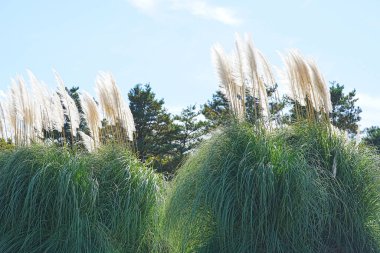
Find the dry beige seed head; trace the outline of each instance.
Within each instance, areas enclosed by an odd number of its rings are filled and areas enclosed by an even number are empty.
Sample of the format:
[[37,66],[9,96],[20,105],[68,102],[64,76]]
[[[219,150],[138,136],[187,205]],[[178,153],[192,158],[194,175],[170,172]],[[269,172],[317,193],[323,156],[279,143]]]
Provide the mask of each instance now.
[[7,139],[6,126],[6,118],[3,104],[0,100],[0,130],[1,138],[6,139]]
[[267,86],[276,84],[275,82],[270,65],[261,52],[255,48],[251,39],[247,35],[245,41],[242,41],[239,35],[237,34],[235,44],[235,51],[232,59],[228,56],[220,45],[215,45],[212,50],[214,63],[217,70],[221,85],[221,89],[225,94],[233,111],[240,119],[244,118],[246,111],[245,105],[247,92],[252,96],[258,99],[260,103],[260,107],[264,115],[268,115],[268,109]]
[[35,123],[36,131],[41,138],[42,136],[42,130],[44,129],[48,131],[52,129],[50,117],[51,117],[50,109],[51,111],[49,98],[50,96],[48,88],[43,83],[39,81],[33,73],[29,70],[27,70],[30,82],[32,89],[33,101],[32,101],[35,112]]
[[58,132],[62,132],[64,127],[64,115],[65,113],[62,107],[61,100],[61,99],[57,92],[53,92],[55,93],[52,93],[50,99],[49,98],[50,106],[50,110],[49,112],[50,116],[51,126],[53,130],[57,130]]
[[287,60],[287,68],[290,81],[292,87],[293,95],[294,99],[298,101],[302,105],[306,105],[306,98],[308,98],[312,103],[313,99],[311,90],[311,79],[309,75],[309,71],[308,66],[303,57],[299,53],[298,51],[294,50],[289,52]]
[[20,76],[17,76],[15,80],[12,80],[11,93],[10,100],[11,98],[11,106],[10,110],[12,121],[11,125],[14,127],[16,136],[15,140],[17,144],[24,145],[29,144],[32,140],[36,140],[38,136],[36,134],[36,116],[35,109],[33,105],[32,101],[27,91],[24,79]]
[[313,86],[316,96],[317,96],[319,109],[323,110],[328,116],[332,109],[330,94],[330,93],[325,81],[316,64],[315,61],[309,60],[309,66],[311,78],[312,78]]
[[231,61],[229,57],[225,53],[223,49],[220,45],[215,45],[212,50],[212,57],[218,73],[219,78],[221,85],[221,90],[226,96],[230,104],[232,110],[238,118],[243,118],[244,114],[244,107],[242,102],[242,98],[245,94],[244,93],[243,86],[237,84],[233,74],[233,69],[231,65]]
[[246,110],[245,106],[246,100],[246,95],[247,89],[246,85],[245,64],[244,54],[245,50],[245,46],[243,41],[239,35],[240,34],[236,34],[235,45],[235,51],[233,56],[234,66],[234,70],[233,77],[235,80],[234,82],[239,86],[241,98],[240,100],[242,115]]
[[87,135],[83,132],[82,131],[78,131],[78,133],[82,140],[82,142],[87,151],[92,152],[95,150],[95,147],[91,137]]
[[100,72],[96,79],[96,88],[101,107],[104,113],[104,115],[110,123],[115,125],[119,124],[127,133],[129,140],[133,140],[133,133],[135,129],[133,117],[129,107],[123,99],[114,79],[112,75],[109,73]]
[[[331,103],[330,94],[327,86],[316,64],[313,60],[307,59],[301,55],[298,51],[292,50],[288,55],[285,61],[288,73],[289,81],[291,83],[292,91],[292,97],[302,105],[304,105],[307,98],[314,110],[319,111],[323,110],[323,111],[327,116],[332,109]],[[311,110],[307,107],[308,111]]]
[[246,36],[246,47],[247,51],[246,56],[248,64],[248,80],[250,80],[250,88],[252,96],[259,99],[261,109],[265,116],[269,115],[268,108],[268,100],[267,96],[266,85],[274,85],[274,78],[271,70],[270,65],[266,59],[260,51],[255,47],[252,39],[248,36]]
[[75,137],[77,133],[77,129],[79,129],[80,121],[80,115],[77,107],[74,100],[71,97],[66,90],[64,83],[62,79],[59,74],[55,71],[54,71],[57,83],[58,83],[58,91],[57,91],[60,97],[62,105],[65,107],[64,112],[70,120],[71,130],[71,132]]
[[257,54],[252,40],[250,40],[247,36],[246,41],[246,57],[248,65],[248,78],[252,90],[252,94],[253,96],[257,96],[259,90],[262,88],[260,82],[258,72]]
[[99,130],[101,126],[101,118],[100,114],[99,109],[93,98],[86,92],[83,92],[81,98],[82,106],[84,114],[84,116],[88,124],[90,131],[90,133],[93,139],[94,145],[96,148],[99,144]]

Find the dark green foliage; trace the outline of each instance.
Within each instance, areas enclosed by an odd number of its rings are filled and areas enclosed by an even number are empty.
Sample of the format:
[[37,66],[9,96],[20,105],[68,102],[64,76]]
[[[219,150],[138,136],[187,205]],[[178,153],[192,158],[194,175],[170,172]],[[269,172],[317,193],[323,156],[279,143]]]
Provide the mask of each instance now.
[[74,101],[79,112],[81,116],[80,119],[79,130],[85,133],[85,134],[90,135],[90,131],[87,123],[83,115],[84,113],[81,103],[79,95],[79,87],[77,87],[73,86],[72,88],[68,89],[67,87],[65,88],[67,92]]
[[322,116],[321,112],[316,111],[313,107],[312,103],[309,98],[305,98],[305,105],[301,105],[298,101],[294,100],[288,96],[284,96],[284,102],[289,108],[289,113],[285,115],[283,119],[282,118],[282,122],[288,124],[292,124],[297,122],[306,120],[313,121],[320,121],[320,119],[326,119],[326,115],[325,114]]
[[212,100],[208,101],[207,103],[203,105],[202,109],[202,113],[205,117],[210,123],[210,127],[213,128],[223,125],[227,124],[230,120],[232,116],[231,113],[229,106],[229,103],[225,95],[219,90],[217,92],[212,95]]
[[[168,213],[175,213],[169,221],[170,238],[176,251],[185,252],[291,252],[296,249],[300,251],[315,247],[309,238],[314,238],[321,229],[317,221],[322,219],[322,214],[317,212],[326,204],[325,193],[319,190],[320,182],[312,180],[316,173],[308,168],[303,169],[301,174],[296,172],[307,164],[296,153],[288,154],[280,144],[277,148],[274,142],[270,140],[264,135],[253,132],[251,128],[246,126],[230,127],[226,132],[216,137],[202,148],[199,152],[186,163],[176,179],[172,197],[168,205]],[[315,224],[305,223],[306,220],[314,220]],[[295,215],[300,218],[291,220]]]
[[174,124],[171,116],[164,107],[164,100],[162,99],[158,100],[152,90],[149,84],[144,85],[146,86],[136,85],[128,94],[130,104],[130,108],[133,115],[136,129],[136,135],[135,142],[138,155],[141,160],[150,162],[153,166],[153,168],[160,172],[173,172],[175,168],[173,164],[173,158],[175,155],[176,150],[173,144],[176,132],[176,128]]
[[[65,89],[66,91],[69,95],[74,101],[80,115],[80,119],[79,128],[77,130],[82,132],[89,136],[90,136],[90,130],[88,126],[88,124],[84,116],[84,112],[81,103],[79,95],[79,87],[77,87],[73,86],[73,87],[69,89],[66,86]],[[65,116],[65,120],[64,131],[65,138],[61,140],[67,141],[66,142],[66,144],[77,149],[79,148],[85,150],[85,148],[81,143],[81,138],[79,134],[76,135],[78,136],[72,136],[71,133],[72,129],[71,128],[71,122],[69,117]],[[64,106],[63,107],[65,110]]]
[[327,177],[323,180],[327,182],[330,202],[328,216],[328,222],[323,232],[323,252],[380,252],[380,162],[379,157],[364,145],[357,146],[355,142],[348,141],[344,136],[330,133],[323,124],[317,125],[311,125],[301,122],[294,126],[294,134],[290,135],[288,140],[295,149],[302,153],[307,159],[308,164],[314,168],[318,168],[327,173]]
[[181,159],[185,154],[195,149],[203,139],[203,138],[206,133],[206,128],[209,124],[205,121],[199,119],[201,112],[196,110],[196,105],[190,105],[186,109],[182,110],[181,114],[174,117],[175,122],[177,127],[177,133],[175,138],[175,142],[177,146],[178,153]]
[[283,110],[286,104],[285,99],[284,97],[280,98],[278,94],[278,85],[277,83],[270,87],[267,87],[266,91],[267,91],[268,100],[269,108],[269,112],[272,118],[276,120],[279,124],[281,120],[282,109]]
[[[63,133],[59,133],[55,130],[47,133],[50,137],[54,137],[55,140],[62,146],[66,145],[72,148],[74,147],[76,143],[80,140],[79,135],[75,136],[73,136],[72,131],[75,129],[72,129],[71,124],[71,120],[69,116],[68,115],[64,115],[65,119],[65,121],[63,129]],[[78,94],[79,87],[73,87],[69,89],[65,86],[65,90],[74,101],[79,113],[83,114],[83,110],[80,102],[79,93]],[[80,129],[77,129],[82,131],[85,130],[87,135],[89,132],[85,119],[81,116],[80,121]],[[63,109],[66,110],[65,106],[62,104]]]
[[129,140],[128,134],[124,127],[121,126],[119,121],[111,125],[105,118],[101,122],[102,127],[101,127],[99,131],[100,133],[100,141],[101,145],[105,145],[114,144],[126,147],[132,149],[134,148],[133,143],[133,141]]
[[146,168],[134,158],[130,152],[114,147],[106,147],[93,154],[73,154],[63,148],[36,147],[20,148],[13,152],[0,154],[0,224],[0,252],[7,253],[20,252],[74,252],[149,252],[153,244],[152,236],[156,219],[156,205],[159,198],[159,181],[152,171]]
[[[285,98],[279,98],[277,90],[278,86],[276,83],[272,86],[267,86],[266,90],[267,94],[268,104],[267,112],[270,116],[270,120],[275,123],[278,124],[282,123],[282,111],[286,105]],[[251,95],[247,91],[245,105],[246,109],[245,118],[246,122],[250,123],[254,125],[259,123],[263,118],[263,108],[261,107],[259,99]]]
[[376,126],[372,126],[372,127],[365,129],[365,136],[363,139],[365,143],[376,148],[379,153],[380,151],[380,128]]
[[152,90],[149,84],[143,86],[137,85],[129,92],[130,108],[134,117],[136,129],[136,138],[135,140],[137,152],[141,160],[152,165],[154,169],[165,174],[169,177],[171,177],[184,156],[198,145],[204,135],[207,124],[206,122],[198,119],[200,112],[196,111],[196,106],[190,106],[183,110],[180,115],[172,117],[164,107],[164,99],[158,100]]
[[[43,129],[43,139],[46,140],[50,139],[60,146],[67,146],[72,148],[76,148],[85,149],[81,144],[80,146],[80,140],[81,140],[79,135],[75,136],[72,136],[71,131],[72,131],[70,118],[66,115],[64,115],[65,119],[64,127],[63,128],[63,133],[56,130],[51,130]],[[90,131],[86,120],[83,115],[83,110],[80,99],[79,94],[79,87],[74,86],[69,89],[65,86],[65,90],[74,101],[80,115],[80,119],[79,130],[88,135],[90,135]],[[63,109],[67,109],[63,105],[62,106]]]
[[348,131],[348,133],[353,134],[357,134],[358,128],[358,123],[361,119],[360,114],[362,111],[360,107],[356,106],[356,102],[359,100],[356,97],[356,90],[354,90],[345,95],[343,91],[345,86],[335,82],[331,82],[330,93],[333,110],[330,116],[333,125],[339,128],[339,129]]
[[15,149],[15,145],[13,144],[11,139],[9,139],[5,140],[4,138],[0,138],[0,152],[2,151],[6,151]]
[[195,155],[190,157],[179,172],[174,182],[166,208],[166,231],[172,252],[337,252],[379,252],[379,223],[380,205],[379,162],[378,157],[365,147],[349,143],[341,136],[334,134],[323,124],[312,124],[302,122],[291,127],[271,133],[242,124],[233,125],[203,145]]
[[[222,126],[227,126],[234,122],[234,118],[229,106],[229,103],[225,95],[219,90],[213,94],[212,99],[202,106],[202,113],[209,123],[209,127],[211,130],[217,127]],[[283,99],[280,100],[277,96],[277,91],[278,85],[276,84],[266,88],[269,108],[268,109],[271,116],[271,120],[275,121],[277,123],[281,123],[281,113],[285,106],[285,100]],[[256,124],[263,116],[263,108],[261,108],[259,99],[251,95],[247,91],[246,96],[245,106],[246,110],[245,115],[245,120],[252,124]]]
[[[358,123],[361,119],[360,114],[363,111],[356,104],[359,98],[355,98],[357,92],[354,90],[345,95],[343,91],[345,86],[335,82],[331,82],[330,92],[330,96],[332,105],[332,111],[329,116],[331,123],[335,126],[342,130],[346,131],[350,134],[357,134],[358,128]],[[306,105],[303,105],[287,96],[286,95],[282,101],[283,101],[289,109],[289,112],[285,116],[282,121],[286,123],[293,123],[299,121],[299,120],[310,119],[314,120],[325,119],[327,115],[322,115],[313,108],[312,104],[309,99],[306,99]]]

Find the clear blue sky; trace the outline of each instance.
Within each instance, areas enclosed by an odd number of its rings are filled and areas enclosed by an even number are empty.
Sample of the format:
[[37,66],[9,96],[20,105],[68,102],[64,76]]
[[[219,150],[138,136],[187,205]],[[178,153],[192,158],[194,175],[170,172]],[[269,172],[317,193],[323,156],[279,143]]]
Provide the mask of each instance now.
[[218,87],[218,81],[211,62],[210,47],[217,42],[221,43],[228,51],[232,50],[235,32],[250,33],[253,37],[256,45],[269,59],[272,64],[283,67],[277,52],[292,48],[298,48],[304,54],[315,58],[327,80],[340,82],[346,86],[346,91],[356,89],[360,99],[359,105],[363,108],[363,116],[362,127],[373,125],[380,125],[380,14],[380,0],[328,0],[268,0],[264,1],[168,0],[69,0],[63,1],[41,0],[0,0],[0,90],[6,90],[11,78],[18,74],[26,74],[26,69],[30,69],[41,79],[53,87],[55,83],[51,69],[56,68],[68,86],[76,85],[92,93],[96,74],[99,70],[112,71],[124,95],[137,83],[150,83],[158,96],[164,98],[169,109],[174,112],[191,104],[200,104],[206,101]]

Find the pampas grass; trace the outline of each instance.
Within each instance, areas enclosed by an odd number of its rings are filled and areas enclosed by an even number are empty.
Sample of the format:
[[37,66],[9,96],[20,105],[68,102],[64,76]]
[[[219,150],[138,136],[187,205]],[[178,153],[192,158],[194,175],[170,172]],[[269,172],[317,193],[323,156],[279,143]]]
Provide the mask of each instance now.
[[73,136],[77,136],[77,130],[79,129],[80,121],[80,115],[77,107],[74,100],[73,99],[68,93],[66,90],[66,87],[62,79],[59,74],[55,71],[55,75],[58,85],[58,89],[57,93],[58,93],[61,99],[61,102],[64,109],[64,114],[67,118],[70,125],[71,140],[73,140]]
[[289,82],[291,86],[291,92],[290,96],[302,106],[309,106],[306,111],[309,119],[315,118],[314,112],[322,112],[327,117],[332,109],[330,95],[326,83],[315,62],[302,56],[298,51],[292,49],[284,59],[287,71]]
[[244,110],[245,106],[241,101],[245,101],[245,92],[242,88],[244,87],[239,85],[235,82],[235,80],[233,75],[233,71],[229,57],[225,53],[220,45],[215,45],[213,49],[213,56],[214,60],[218,73],[221,84],[222,91],[224,92],[230,104],[230,107],[232,111],[237,117],[242,119],[244,115]]
[[[128,139],[133,141],[133,133],[135,130],[135,128],[132,114],[128,106],[124,101],[114,79],[110,73],[101,73],[97,76],[96,83],[97,93],[99,98],[101,107],[104,113],[104,117],[112,124],[116,125],[118,124],[126,131]],[[120,138],[121,133],[118,133]]]
[[[231,109],[234,114],[239,120],[244,120],[247,110],[254,110],[257,119],[260,114],[266,119],[269,117],[269,108],[267,94],[267,89],[275,84],[275,82],[270,65],[262,53],[254,46],[252,41],[247,35],[244,41],[238,34],[235,43],[235,52],[230,56],[226,54],[220,45],[215,45],[212,50],[213,59],[217,70],[222,90],[226,96],[230,104]],[[258,100],[259,104],[253,103],[254,108],[246,108],[247,94]]]
[[328,224],[325,229],[323,241],[325,248],[325,252],[380,252],[380,165],[380,161],[378,155],[374,151],[362,144],[357,144],[355,140],[348,140],[344,133],[337,131],[332,132],[330,127],[323,122],[316,124],[312,124],[302,121],[292,126],[292,130],[288,135],[284,134],[287,142],[298,152],[302,152],[307,159],[308,164],[326,174],[325,180],[330,184],[328,189],[331,200],[329,204],[330,210]]
[[150,252],[153,247],[157,205],[161,198],[160,190],[161,184],[159,179],[152,170],[144,167],[129,151],[115,146],[102,147],[90,154],[73,154],[69,149],[41,146],[22,147],[13,152],[1,152],[0,157],[0,223],[0,253],[67,252]]
[[303,56],[297,51],[291,51],[284,57],[293,100],[301,105],[306,112],[307,118],[301,117],[301,112],[296,111],[297,121],[291,125],[282,124],[280,128],[269,128],[266,115],[254,125],[244,122],[246,112],[240,96],[241,88],[245,87],[252,95],[260,100],[262,110],[267,109],[266,86],[275,82],[270,65],[250,40],[246,42],[244,51],[239,38],[236,43],[235,59],[228,57],[220,46],[212,48],[222,90],[226,95],[233,111],[239,120],[220,130],[184,163],[173,182],[165,205],[163,233],[167,235],[167,242],[172,252],[320,252],[330,253],[343,252],[380,252],[380,160],[376,153],[364,146],[351,141],[344,135],[331,126],[328,116],[331,109],[330,95],[324,80],[315,62]]
[[[0,206],[5,208],[0,208],[0,252],[120,252],[151,252],[160,247],[155,241],[158,203],[162,201],[161,181],[153,171],[140,163],[131,151],[125,149],[133,138],[134,126],[132,115],[111,75],[103,75],[101,101],[107,101],[113,108],[101,106],[87,93],[80,94],[83,116],[79,111],[75,101],[70,95],[61,77],[55,72],[58,88],[51,92],[32,72],[28,71],[31,91],[22,77],[15,79],[9,93],[10,95],[0,102],[0,129],[3,137],[10,138],[17,146],[14,152],[0,152]],[[81,117],[86,120],[89,128],[89,135],[80,130]],[[112,146],[101,143],[102,134],[113,137]],[[63,143],[63,148],[58,145],[35,145],[43,141],[50,144],[52,140],[58,143]],[[109,125],[102,125],[102,113],[108,121]],[[85,147],[90,153],[78,149],[79,145]],[[71,136],[67,136],[67,125]]]
[[6,119],[8,116],[6,115],[6,111],[7,112],[5,103],[0,101],[0,128],[1,138],[4,139],[8,139],[8,136],[9,134],[7,130]]
[[324,215],[324,208],[328,201],[326,191],[321,180],[315,170],[310,169],[305,160],[294,152],[288,151],[286,146],[277,143],[274,137],[257,132],[251,126],[241,125],[234,125],[208,142],[192,157],[183,166],[174,182],[174,186],[166,209],[169,216],[167,220],[169,240],[174,252],[307,252],[318,247],[320,232],[326,219]]
[[305,121],[295,125],[279,129],[275,132],[264,132],[244,123],[235,124],[214,137],[206,143],[183,165],[174,181],[165,210],[166,232],[172,252],[338,252],[380,252],[380,203],[379,158],[371,150],[347,141],[344,136],[332,135],[330,129],[323,123],[316,124]]
[[[133,140],[133,134],[135,130],[133,117],[127,103],[125,102],[115,81],[111,74],[101,72],[97,78],[96,86],[98,90],[100,105],[85,91],[80,97],[83,110],[83,116],[78,110],[76,103],[69,94],[63,80],[55,70],[54,73],[58,86],[56,91],[50,91],[45,84],[41,81],[29,70],[27,70],[31,89],[30,93],[24,79],[20,76],[12,80],[12,85],[8,94],[0,103],[0,133],[3,138],[9,138],[18,146],[23,146],[44,141],[49,142],[55,141],[59,143],[74,145],[74,140],[80,139],[91,151],[100,146],[103,133],[117,142],[127,144]],[[90,136],[83,132],[78,135],[78,131],[80,130],[81,118],[85,119],[89,126]],[[103,119],[107,119],[110,125],[104,126],[101,123]],[[102,127],[108,127],[108,131],[101,131]],[[69,131],[66,132],[65,126],[69,126]]]
[[100,114],[99,109],[95,101],[87,92],[83,92],[81,97],[83,112],[84,110],[84,116],[88,124],[93,141],[94,148],[95,147],[99,145],[99,130],[101,127],[101,118]]
[[[0,241],[0,252],[237,252],[286,252],[333,253],[380,252],[380,160],[375,152],[363,145],[351,141],[329,123],[328,115],[332,107],[326,83],[315,62],[303,56],[297,51],[291,51],[283,58],[291,89],[291,98],[306,109],[307,120],[297,110],[297,123],[272,127],[267,91],[276,84],[270,64],[249,38],[243,40],[237,36],[233,56],[227,55],[221,46],[215,46],[212,51],[222,89],[229,101],[230,107],[238,120],[219,130],[195,152],[189,155],[168,188],[165,202],[162,182],[152,170],[145,167],[129,152],[114,143],[132,141],[135,129],[131,112],[124,100],[111,73],[101,73],[95,78],[99,104],[85,91],[80,97],[84,113],[80,115],[74,101],[69,95],[61,78],[57,73],[58,91],[52,93],[30,72],[30,78],[36,103],[32,102],[22,77],[14,81],[8,100],[0,101],[0,131],[3,137],[10,136],[19,146],[14,152],[0,152],[0,207]],[[71,134],[80,136],[80,141],[91,153],[63,148],[29,145],[38,141],[42,132],[51,130],[64,133],[63,128],[70,122]],[[262,118],[253,124],[245,122],[247,110],[252,110]],[[79,124],[81,116],[88,122],[89,132],[80,131]],[[247,108],[247,94],[258,100],[259,105],[255,102]],[[104,145],[103,137],[111,138],[112,146]],[[104,126],[105,121],[112,125]]]
[[[260,50],[255,47],[252,40],[247,35],[244,41],[238,34],[235,41],[235,51],[231,56],[226,54],[223,48],[218,44],[212,48],[212,54],[220,82],[221,91],[225,94],[230,104],[230,108],[234,114],[240,121],[244,119],[247,111],[254,111],[257,118],[261,118],[260,126],[264,124],[268,128],[273,125],[271,121],[273,117],[270,113],[267,90],[273,87],[277,87],[271,65]],[[291,92],[289,95],[293,100],[298,102],[302,106],[307,106],[306,111],[308,118],[312,121],[320,117],[315,113],[321,113],[324,120],[328,120],[329,113],[332,109],[329,92],[324,79],[315,62],[303,56],[296,50],[290,50],[286,56],[282,56],[285,66],[287,77]],[[246,108],[247,94],[258,100],[259,104],[253,103],[253,108]],[[301,118],[300,114],[297,110],[296,114],[298,118]]]

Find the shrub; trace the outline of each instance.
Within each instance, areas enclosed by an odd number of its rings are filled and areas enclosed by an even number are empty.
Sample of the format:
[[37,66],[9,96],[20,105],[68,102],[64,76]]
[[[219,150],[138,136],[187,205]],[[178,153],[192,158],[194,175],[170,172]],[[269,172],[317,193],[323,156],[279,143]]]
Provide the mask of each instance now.
[[0,252],[145,252],[152,246],[151,235],[152,225],[155,219],[155,209],[159,195],[159,181],[152,171],[144,167],[130,152],[113,147],[106,147],[92,154],[74,154],[61,148],[34,146],[25,148],[20,148],[13,152],[2,153],[0,157],[0,221]]
[[[281,129],[271,133],[243,124],[235,124],[210,140],[182,166],[176,178],[165,209],[166,229],[168,240],[173,252],[378,252],[379,238],[378,216],[380,209],[378,159],[367,148],[349,143],[341,136],[335,135],[323,125],[305,123],[304,128],[301,124]],[[336,166],[336,175],[332,169]]]
[[369,148],[365,145],[348,140],[342,133],[332,131],[324,124],[305,124],[305,122],[301,122],[293,126],[287,140],[296,151],[304,154],[309,165],[313,168],[318,168],[325,174],[324,181],[329,182],[326,184],[329,195],[329,207],[328,222],[322,234],[323,244],[325,252],[380,252],[380,162],[379,157],[374,150]]

